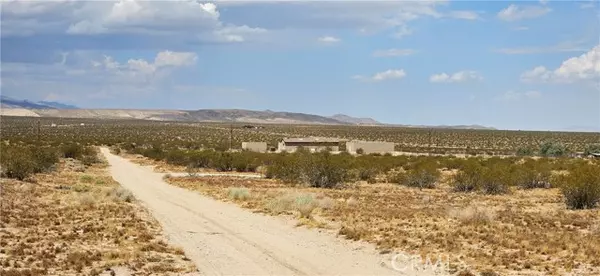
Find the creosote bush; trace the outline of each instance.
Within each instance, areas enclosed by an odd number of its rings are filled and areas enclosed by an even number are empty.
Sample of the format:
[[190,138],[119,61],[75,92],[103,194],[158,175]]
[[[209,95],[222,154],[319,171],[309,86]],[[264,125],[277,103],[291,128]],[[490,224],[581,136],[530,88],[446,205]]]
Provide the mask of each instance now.
[[437,165],[431,162],[424,161],[423,163],[415,164],[408,172],[403,174],[399,174],[394,178],[394,182],[410,187],[431,189],[435,188],[437,182],[440,176],[440,173],[437,169]]
[[557,181],[560,185],[561,190],[564,196],[567,207],[573,209],[588,209],[595,208],[600,201],[600,166],[595,165],[586,164],[573,169],[569,174],[558,177]]
[[456,174],[452,182],[453,190],[457,192],[466,192],[479,191],[484,194],[494,195],[507,193],[509,191],[509,187],[514,184],[514,174],[511,170],[510,166],[501,164],[496,164],[484,166],[477,162],[470,162],[464,166],[464,168]]
[[24,180],[31,176],[32,174],[46,172],[54,169],[55,165],[59,160],[56,151],[50,148],[44,148],[36,146],[32,147],[28,147],[15,145],[2,145],[0,153],[0,163],[2,167],[2,176],[19,180]]
[[567,151],[566,147],[561,143],[547,141],[549,142],[544,142],[540,147],[540,153],[542,156],[555,157],[559,157],[564,155],[568,152]]

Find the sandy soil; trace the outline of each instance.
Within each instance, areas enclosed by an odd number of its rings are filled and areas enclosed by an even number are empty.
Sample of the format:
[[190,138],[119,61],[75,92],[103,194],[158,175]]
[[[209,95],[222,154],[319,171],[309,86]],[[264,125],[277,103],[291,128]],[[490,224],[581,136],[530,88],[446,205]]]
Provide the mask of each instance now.
[[[250,212],[230,203],[217,201],[182,188],[176,187],[165,183],[162,178],[164,174],[153,172],[152,167],[142,167],[110,153],[109,149],[101,148],[111,166],[110,171],[115,180],[128,189],[146,206],[161,224],[171,243],[183,247],[186,254],[197,266],[201,274],[252,275],[399,275],[398,271],[393,270],[389,261],[390,255],[379,255],[372,245],[339,239],[329,233],[308,229],[295,227],[294,222],[280,217],[270,217]],[[420,274],[430,274],[428,271]]]

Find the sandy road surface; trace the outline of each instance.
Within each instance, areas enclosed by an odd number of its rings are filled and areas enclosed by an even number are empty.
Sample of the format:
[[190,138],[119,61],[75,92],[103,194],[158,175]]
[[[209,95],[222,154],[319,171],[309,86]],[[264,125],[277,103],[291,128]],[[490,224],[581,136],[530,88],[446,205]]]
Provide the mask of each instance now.
[[391,265],[370,246],[340,239],[328,233],[320,233],[316,230],[294,227],[293,223],[279,217],[271,217],[253,213],[229,203],[220,202],[181,188],[169,185],[162,180],[163,174],[153,172],[150,167],[142,167],[110,153],[107,148],[101,148],[109,163],[112,176],[123,186],[131,191],[150,211],[161,224],[171,243],[183,247],[187,255],[198,267],[201,275],[401,275],[396,271],[392,270]]

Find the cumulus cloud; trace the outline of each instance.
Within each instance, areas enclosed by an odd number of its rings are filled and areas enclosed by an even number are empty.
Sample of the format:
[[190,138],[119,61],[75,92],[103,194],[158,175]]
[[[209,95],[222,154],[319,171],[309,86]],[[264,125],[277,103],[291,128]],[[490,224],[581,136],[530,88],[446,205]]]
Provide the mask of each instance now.
[[475,80],[481,80],[482,76],[478,72],[474,71],[468,71],[459,71],[455,73],[451,74],[444,73],[436,74],[430,76],[429,81],[433,83],[454,83],[465,82]]
[[159,78],[169,74],[170,73],[169,69],[194,65],[197,60],[197,56],[195,53],[187,52],[175,52],[166,50],[168,51],[162,51],[157,54],[153,61],[149,61],[142,59],[130,59],[123,63],[116,62],[112,56],[104,56],[104,59],[100,61],[91,61],[93,69],[102,69],[116,76],[123,78],[124,81],[147,81],[151,78]]
[[535,18],[540,17],[552,11],[549,7],[545,6],[527,5],[522,6],[511,4],[506,8],[497,13],[497,17],[502,20],[507,21],[517,21],[527,19],[531,19]]
[[325,44],[335,44],[341,41],[341,39],[331,36],[323,36],[318,38],[318,41]]
[[194,0],[162,1],[125,0],[115,1],[78,1],[64,0],[62,1],[3,1],[2,8],[3,37],[14,35],[26,36],[36,34],[47,34],[81,36],[126,34],[148,36],[176,36],[190,40],[226,42],[237,42],[246,41],[249,36],[267,32],[261,28],[253,28],[246,25],[241,26],[223,23],[217,5],[213,3],[203,3]]
[[359,75],[353,76],[353,78],[359,80],[364,81],[379,82],[387,80],[400,79],[404,78],[406,76],[406,72],[402,69],[390,69],[385,71],[376,73],[375,74],[371,76],[367,76]]
[[581,81],[600,81],[600,44],[578,57],[573,57],[566,60],[557,68],[553,70],[547,68],[543,66],[538,66],[521,74],[521,80],[525,82],[550,82],[569,83]]
[[[171,91],[174,84],[169,81],[175,71],[193,66],[197,61],[197,54],[189,52],[179,52],[166,50],[158,52],[152,59],[131,58],[126,60],[118,60],[108,54],[97,58],[95,53],[68,52],[58,57],[56,63],[46,64],[3,62],[0,68],[3,81],[3,93],[39,100],[51,98],[63,100],[78,104],[95,104],[94,100],[133,99],[143,96],[155,95],[160,92]],[[120,103],[125,104],[131,103],[125,100]]]
[[401,49],[391,48],[393,49],[379,50],[374,51],[372,55],[375,57],[390,57],[407,56],[412,55],[416,53],[416,51],[412,49]]

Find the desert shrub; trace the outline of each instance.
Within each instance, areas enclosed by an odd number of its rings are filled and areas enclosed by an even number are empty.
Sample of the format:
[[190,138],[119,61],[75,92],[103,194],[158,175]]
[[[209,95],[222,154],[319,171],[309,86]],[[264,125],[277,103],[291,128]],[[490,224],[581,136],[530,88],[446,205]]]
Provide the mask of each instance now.
[[558,177],[557,181],[560,185],[561,190],[564,196],[567,207],[573,209],[590,209],[595,207],[600,201],[600,167],[596,165],[591,165],[587,164],[573,169],[569,174]]
[[514,181],[514,175],[511,170],[511,166],[507,165],[504,161],[498,161],[490,160],[486,166],[481,165],[481,163],[474,160],[473,161],[466,163],[462,170],[455,175],[452,182],[453,190],[457,192],[464,192],[479,191],[483,193],[492,195],[505,193],[509,191],[509,186],[513,185]]
[[600,144],[591,144],[586,147],[584,153],[585,155],[589,155],[593,153],[600,153]]
[[128,202],[128,203],[132,202],[135,198],[132,193],[128,190],[124,188],[120,187],[116,187],[110,190],[109,189],[108,195],[116,201],[121,201]]
[[19,180],[24,180],[30,176],[34,173],[36,169],[36,165],[32,155],[27,149],[14,147],[10,147],[8,148],[3,148],[1,158],[3,174],[5,177],[12,178]]
[[34,148],[32,151],[33,158],[35,165],[33,173],[38,173],[45,172],[53,168],[55,164],[59,162],[58,155],[56,151],[52,149],[38,148]]
[[195,151],[189,152],[187,158],[188,164],[195,167],[202,168],[207,168],[211,165],[211,161],[214,157],[216,154],[215,152],[206,150],[208,151]]
[[559,157],[564,155],[568,152],[567,151],[566,147],[562,144],[561,143],[553,142],[547,141],[549,142],[544,142],[540,147],[540,154],[544,156],[555,157]]
[[356,151],[356,153],[360,155],[364,154],[364,150],[362,148],[358,148]]
[[228,191],[228,197],[233,200],[239,200],[243,201],[246,200],[250,198],[250,193],[248,189],[246,188],[229,188]]
[[161,160],[165,159],[166,153],[160,145],[156,144],[153,144],[151,148],[145,149],[140,152],[143,155],[151,159],[157,160]]
[[62,146],[61,149],[62,154],[64,158],[69,158],[78,159],[82,157],[83,155],[84,149],[82,145],[75,143],[71,143]]
[[343,182],[346,172],[345,168],[334,163],[332,155],[329,152],[325,151],[317,154],[311,155],[305,160],[306,164],[303,166],[304,170],[304,174],[308,183],[311,187],[324,188],[332,188]]
[[521,147],[517,149],[516,154],[518,156],[531,156],[535,154],[535,150],[533,148],[529,147]]
[[312,194],[294,193],[287,193],[271,200],[267,203],[265,207],[273,213],[278,214],[285,212],[289,212],[294,211],[298,212],[301,217],[309,218],[312,214],[313,210],[319,207],[319,203]]
[[519,165],[514,165],[515,183],[518,187],[525,189],[546,188],[550,188],[551,170],[547,163],[538,162],[534,160],[526,160],[523,164]]
[[436,167],[434,163],[424,161],[424,163],[417,164],[410,170],[404,174],[399,174],[394,180],[399,184],[405,185],[409,187],[414,187],[422,189],[425,188],[430,189],[435,188],[436,183],[440,176],[440,174]]
[[181,150],[170,150],[166,155],[166,162],[169,164],[184,166],[190,163],[187,156],[185,151]]
[[512,184],[512,175],[508,167],[502,166],[496,166],[489,168],[484,168],[483,176],[481,179],[480,188],[481,192],[485,194],[492,195],[504,194],[508,192],[509,188]]
[[212,167],[218,171],[224,172],[225,171],[232,171],[233,169],[233,163],[234,159],[232,154],[229,152],[217,152],[217,153],[212,161]]
[[83,175],[80,177],[80,181],[83,183],[92,183],[94,179],[92,176],[88,175]]
[[377,169],[372,167],[367,167],[365,168],[359,168],[358,171],[358,179],[363,180],[361,181],[366,181],[369,183],[375,183],[377,174],[379,173]]
[[464,164],[463,168],[455,175],[452,181],[453,190],[457,192],[471,192],[477,190],[481,184],[485,168],[476,162],[470,162]]

